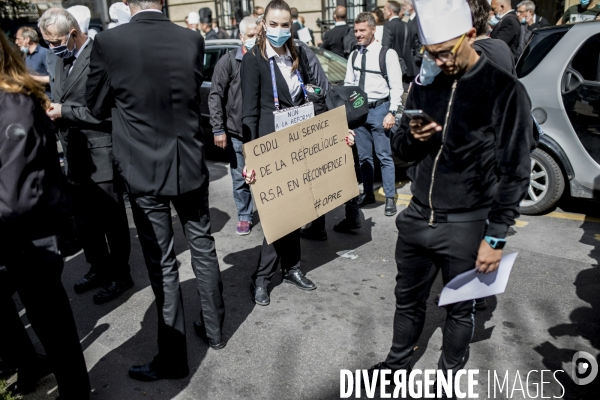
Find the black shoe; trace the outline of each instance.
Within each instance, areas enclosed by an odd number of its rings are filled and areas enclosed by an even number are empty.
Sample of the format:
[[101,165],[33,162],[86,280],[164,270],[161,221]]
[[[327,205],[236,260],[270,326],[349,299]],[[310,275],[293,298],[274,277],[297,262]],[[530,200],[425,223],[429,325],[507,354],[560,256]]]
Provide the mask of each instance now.
[[187,377],[189,374],[189,369],[187,365],[179,366],[169,366],[162,363],[155,357],[152,361],[146,364],[137,366],[132,366],[129,370],[129,376],[133,379],[141,381],[155,381],[165,379],[181,379]]
[[354,230],[359,229],[363,226],[362,225],[359,219],[352,219],[344,218],[340,223],[336,224],[333,228],[334,231],[341,233],[351,233],[353,229]]
[[37,354],[31,365],[27,365],[26,367],[21,367],[19,370],[17,381],[7,387],[7,390],[14,396],[27,394],[35,391],[37,382],[44,377],[52,373],[52,369],[47,357],[43,355]]
[[266,306],[270,304],[270,300],[268,292],[266,288],[258,287],[254,285],[256,284],[251,284],[250,289],[251,293],[256,304],[263,306]]
[[18,368],[10,366],[3,364],[5,363],[0,362],[0,379],[3,379],[11,376],[15,374]]
[[210,338],[207,336],[204,324],[197,320],[193,322],[193,325],[196,335],[204,341],[208,345],[212,348],[216,350],[222,349],[226,346],[226,342],[222,339],[221,335],[217,340]]
[[312,281],[305,277],[301,271],[297,268],[293,268],[283,277],[283,281],[287,283],[296,285],[299,288],[303,290],[312,290],[316,289],[316,285]]
[[[381,371],[386,370],[392,371],[391,372],[392,377],[396,370],[391,368],[384,362],[379,362],[381,363],[376,364],[370,368],[369,368],[367,372],[370,384],[373,385],[373,376],[375,371],[377,370],[379,371],[376,383],[374,383],[376,388],[380,386],[380,381]],[[412,369],[410,366],[407,370],[406,380],[407,379]],[[364,389],[365,387],[365,383],[364,379],[361,379],[361,384]],[[393,389],[393,378],[391,378],[391,386]]]
[[115,281],[109,282],[93,296],[93,302],[96,304],[102,304],[110,301],[117,298],[126,291],[133,287],[134,283],[132,279],[129,278],[123,281]]
[[480,299],[476,299],[475,302],[475,310],[478,311],[482,311],[486,309],[487,307],[487,303],[486,298],[482,298]]
[[357,199],[357,205],[359,208],[363,207],[368,204],[372,204],[376,203],[375,197],[372,191],[368,193],[364,193],[359,195]]
[[94,288],[101,286],[105,281],[101,275],[93,272],[88,272],[87,274],[76,283],[75,282],[74,289],[75,293],[80,294],[84,293]]
[[325,229],[324,228],[322,229],[314,227],[314,224],[311,224],[308,228],[302,229],[300,231],[300,237],[308,240],[321,241],[326,241],[327,239],[327,233]]
[[392,216],[396,214],[397,212],[397,207],[394,198],[386,198],[385,209],[385,215],[388,216]]

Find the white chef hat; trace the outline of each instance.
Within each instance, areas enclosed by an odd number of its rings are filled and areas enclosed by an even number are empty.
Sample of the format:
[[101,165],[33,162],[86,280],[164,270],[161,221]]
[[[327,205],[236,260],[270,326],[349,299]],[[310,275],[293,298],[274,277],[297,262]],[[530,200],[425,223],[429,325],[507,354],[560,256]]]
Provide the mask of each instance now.
[[76,5],[66,9],[77,21],[80,28],[83,33],[87,33],[88,31],[91,15],[90,9],[88,7],[81,5]]
[[[126,23],[131,19],[130,8],[122,2],[117,2],[112,4],[109,8],[109,15],[111,20],[116,23],[115,27],[116,26]],[[109,29],[111,28],[109,25]]]
[[200,20],[200,17],[198,12],[190,12],[188,15],[188,24],[199,24]]
[[469,31],[473,26],[471,10],[467,0],[415,0],[414,5],[418,18],[420,40],[422,44],[427,45],[438,44],[456,38]]

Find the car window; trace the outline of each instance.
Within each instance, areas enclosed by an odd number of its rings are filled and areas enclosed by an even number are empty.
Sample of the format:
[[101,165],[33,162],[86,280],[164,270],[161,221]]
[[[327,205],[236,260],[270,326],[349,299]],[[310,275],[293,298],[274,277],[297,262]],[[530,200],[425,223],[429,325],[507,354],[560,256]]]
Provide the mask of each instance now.
[[563,29],[539,30],[535,31],[532,38],[520,58],[516,67],[517,74],[519,78],[523,78],[533,71],[561,39],[572,26],[573,25],[566,25]]
[[214,69],[222,53],[222,48],[206,48],[204,56],[204,81],[211,81]]
[[585,43],[575,56],[572,62],[571,67],[581,74],[584,80],[589,81],[600,81],[598,74],[598,66],[600,55],[600,34],[596,34],[587,40]]
[[343,84],[346,72],[346,65],[347,61],[340,57],[335,54],[328,51],[321,52],[315,52],[316,55],[325,73],[330,84]]

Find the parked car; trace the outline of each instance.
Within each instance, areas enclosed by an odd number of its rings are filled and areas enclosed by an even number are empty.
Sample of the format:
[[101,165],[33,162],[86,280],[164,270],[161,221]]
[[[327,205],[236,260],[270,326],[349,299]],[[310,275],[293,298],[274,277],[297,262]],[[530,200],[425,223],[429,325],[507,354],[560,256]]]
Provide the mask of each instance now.
[[[204,81],[201,88],[201,111],[203,135],[208,154],[218,157],[222,157],[224,152],[213,144],[212,126],[210,124],[210,114],[208,106],[208,96],[210,92],[212,76],[216,65],[221,56],[232,50],[236,49],[242,44],[240,40],[232,39],[224,39],[222,40],[209,40],[205,42],[204,69]],[[346,60],[332,52],[318,48],[319,47],[308,46],[316,55],[331,85],[336,85],[343,84],[346,71]]]
[[521,213],[526,214],[539,214],[551,209],[565,193],[577,198],[600,198],[600,20],[567,25],[563,25],[536,30],[519,60],[516,68],[519,78],[526,88],[532,101],[532,112],[544,133],[541,137],[539,146],[531,153],[531,178],[527,195],[521,204]]

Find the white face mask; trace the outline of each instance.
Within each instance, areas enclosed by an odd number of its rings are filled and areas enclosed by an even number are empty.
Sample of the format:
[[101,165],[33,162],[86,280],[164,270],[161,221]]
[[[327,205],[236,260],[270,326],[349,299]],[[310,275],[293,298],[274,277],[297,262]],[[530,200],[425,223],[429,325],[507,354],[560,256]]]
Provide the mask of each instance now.
[[244,43],[244,47],[248,50],[252,49],[254,46],[256,42],[256,37],[252,37],[254,38],[247,39]]
[[28,46],[22,46],[24,47],[20,47],[21,52],[25,53],[26,54],[27,54],[29,49],[28,50]]

